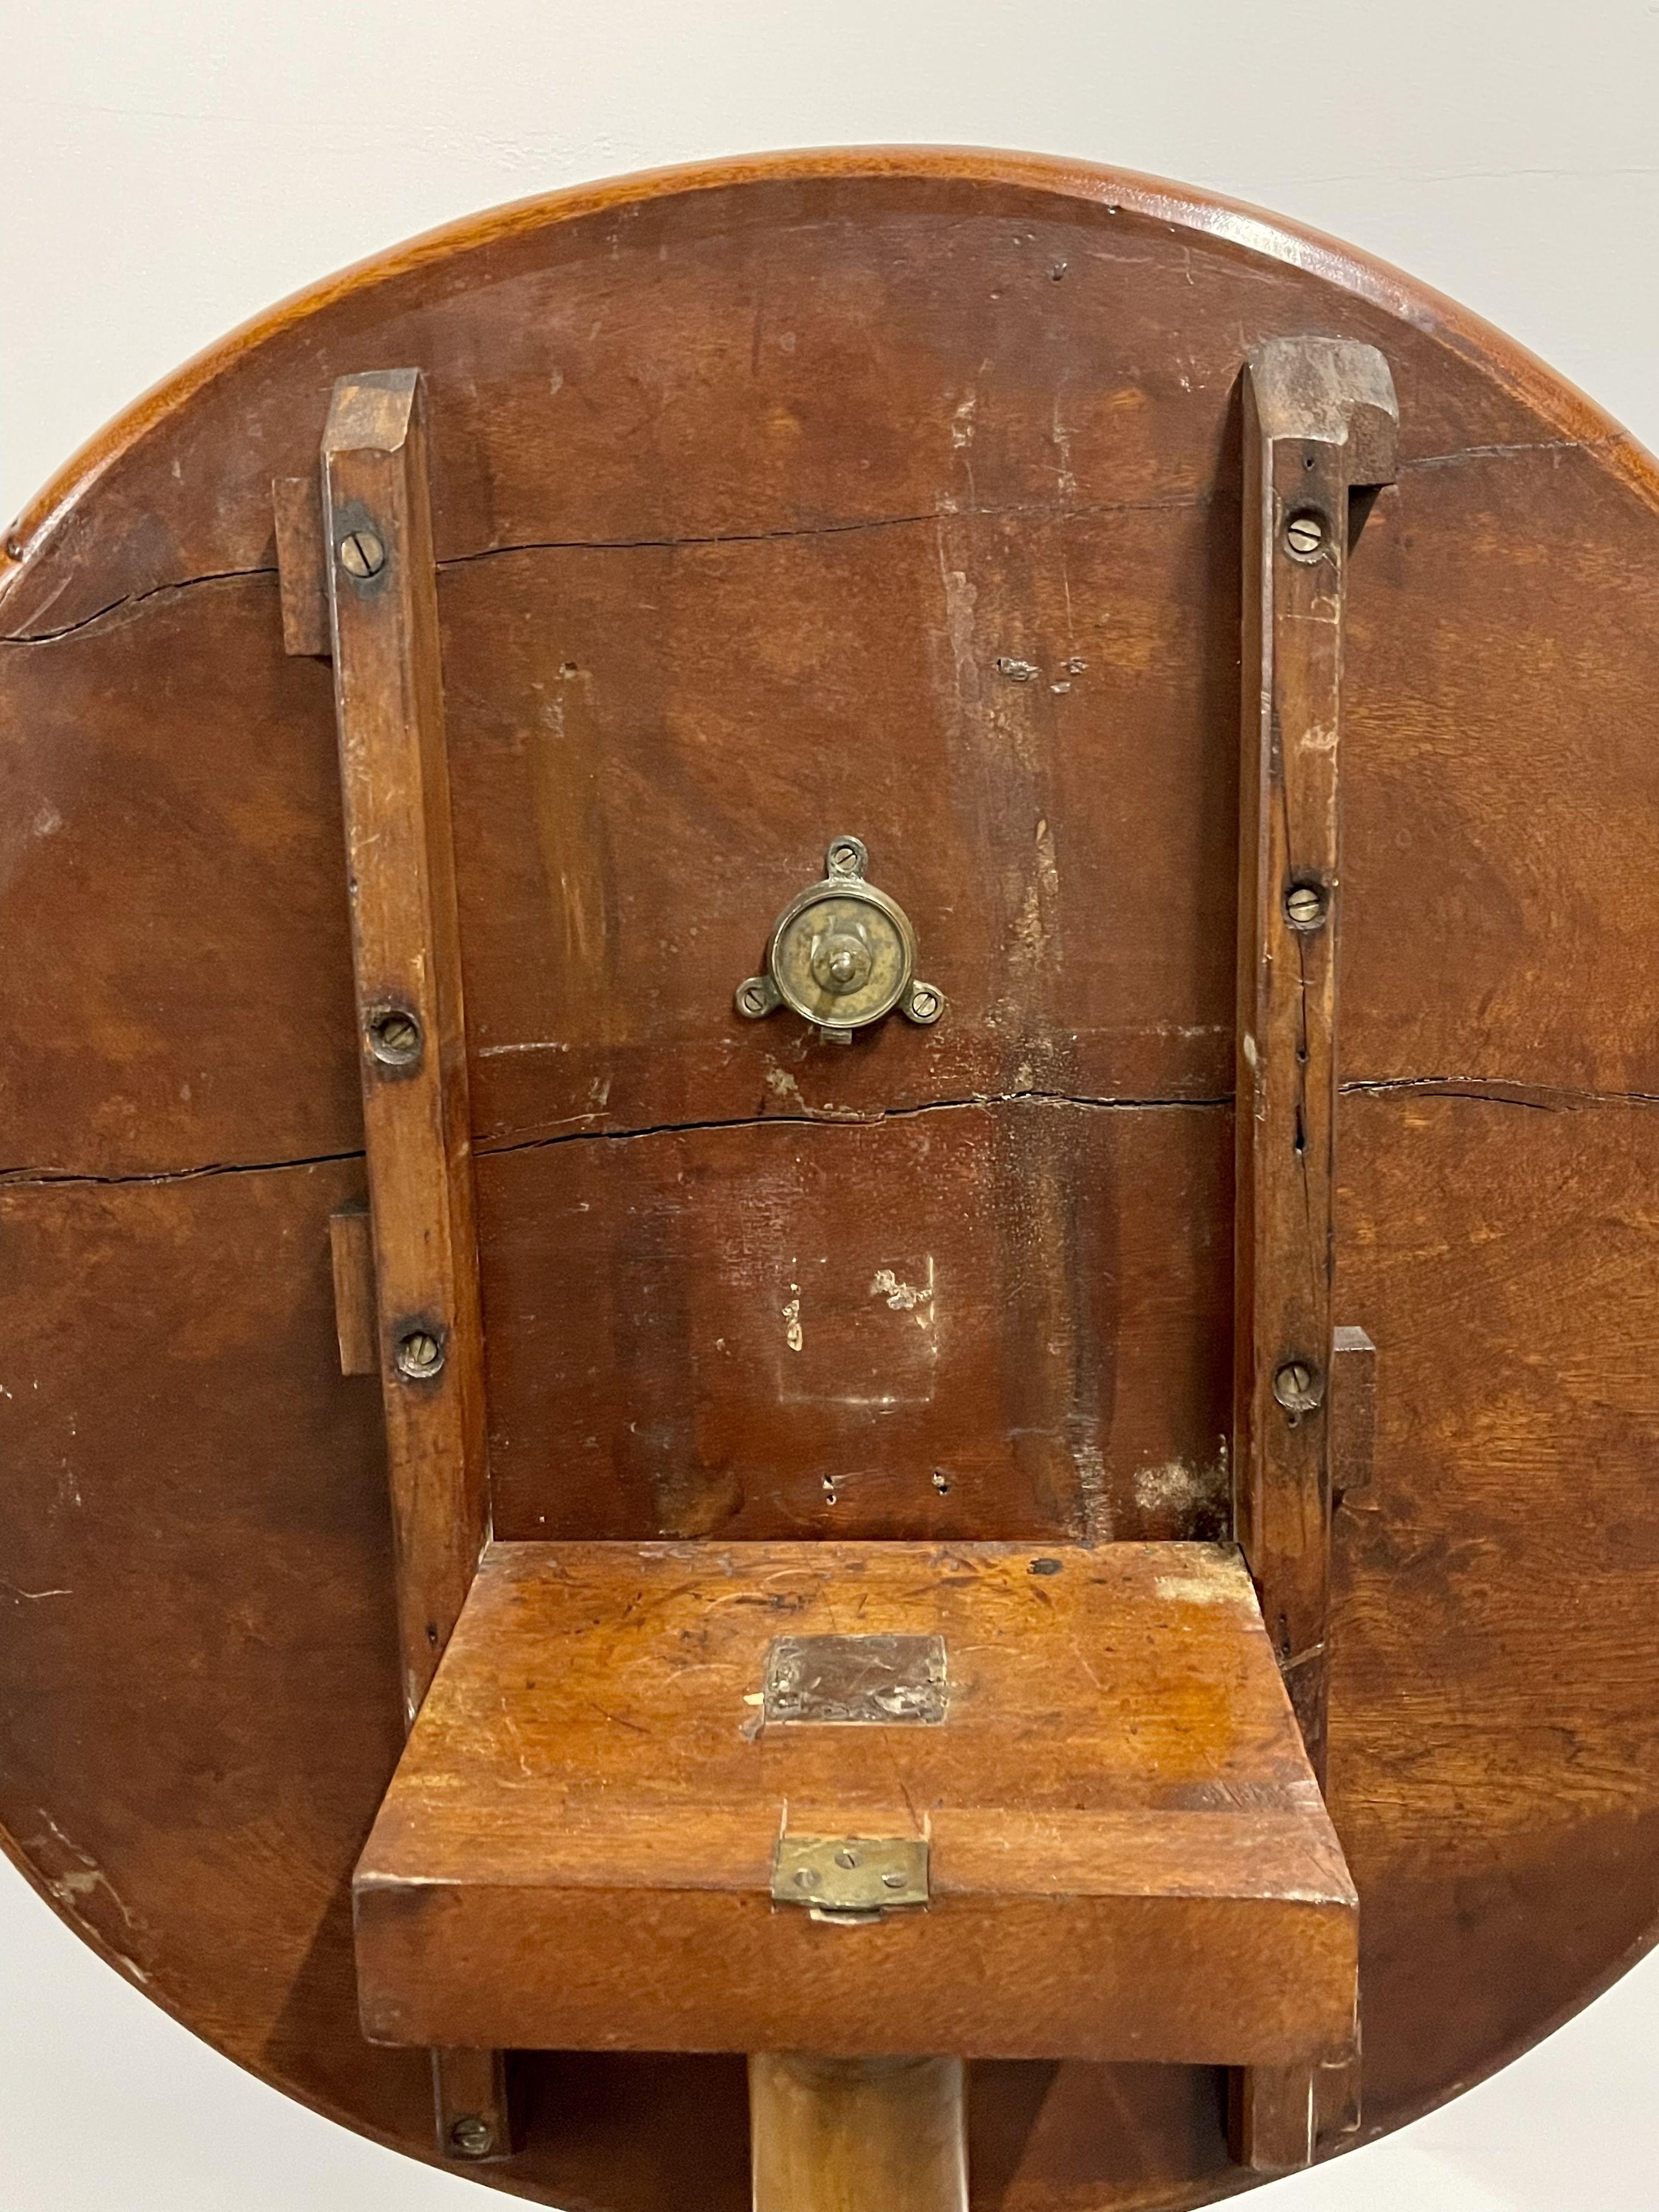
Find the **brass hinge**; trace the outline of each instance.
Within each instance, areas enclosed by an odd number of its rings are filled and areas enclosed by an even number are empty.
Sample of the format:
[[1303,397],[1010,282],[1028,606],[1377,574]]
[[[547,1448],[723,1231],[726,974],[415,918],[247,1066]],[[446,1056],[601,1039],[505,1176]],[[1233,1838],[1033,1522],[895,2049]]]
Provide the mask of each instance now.
[[807,1906],[815,1919],[844,1923],[867,1922],[894,1908],[928,1905],[929,1847],[925,1838],[821,1837],[785,1834],[777,1840],[770,1892],[774,1903]]

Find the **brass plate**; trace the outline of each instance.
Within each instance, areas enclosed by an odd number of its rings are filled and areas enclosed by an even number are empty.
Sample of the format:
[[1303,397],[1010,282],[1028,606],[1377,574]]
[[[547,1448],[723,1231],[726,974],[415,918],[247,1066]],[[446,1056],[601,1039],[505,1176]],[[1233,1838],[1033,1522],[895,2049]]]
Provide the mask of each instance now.
[[771,1896],[775,1903],[806,1905],[825,1914],[868,1917],[895,1907],[927,1905],[929,1845],[925,1838],[830,1838],[783,1834],[777,1843],[771,1882]]
[[803,1723],[842,1724],[938,1724],[946,1718],[948,1695],[945,1642],[940,1635],[866,1634],[780,1638],[769,1647],[763,1705],[764,1723]]
[[770,969],[783,1000],[806,1019],[851,1029],[878,1020],[898,1003],[909,981],[915,958],[915,938],[902,914],[868,885],[850,884],[829,890],[785,917],[776,929],[770,951]]

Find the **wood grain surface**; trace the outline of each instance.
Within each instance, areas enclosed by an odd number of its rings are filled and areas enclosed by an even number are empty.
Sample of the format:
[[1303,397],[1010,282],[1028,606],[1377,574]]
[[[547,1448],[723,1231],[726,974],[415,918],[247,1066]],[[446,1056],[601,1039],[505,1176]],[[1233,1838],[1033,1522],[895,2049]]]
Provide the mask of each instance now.
[[750,2060],[754,2212],[857,2212],[874,2202],[891,2212],[965,2212],[969,2202],[965,2152],[964,2069],[960,2061],[948,2058],[839,2060],[767,2053]]
[[[375,1383],[338,1372],[327,1219],[365,1194],[331,672],[284,651],[270,484],[311,472],[337,375],[415,366],[427,375],[498,1515],[516,1536],[1100,1535],[1213,1535],[1228,1395],[1241,365],[1263,338],[1312,332],[1379,346],[1400,392],[1402,456],[1349,572],[1335,1314],[1377,1345],[1374,1477],[1334,1504],[1330,1809],[1361,1893],[1366,2129],[1389,2127],[1524,2047],[1647,1943],[1659,1897],[1654,1239],[1659,1051],[1644,985],[1659,872],[1659,566],[1653,465],[1585,401],[1446,303],[1318,240],[1168,186],[1014,156],[906,154],[789,158],[580,192],[465,225],[294,302],[139,405],[22,518],[0,571],[6,1487],[0,1517],[0,1821],[20,1862],[76,1928],[194,2028],[281,2086],[416,2155],[432,2154],[425,2063],[358,2033],[346,1893],[400,1736],[384,1455]],[[1190,2205],[1229,2191],[1218,2080],[1203,2070],[990,2063],[969,2102],[975,2202],[1007,2212]],[[525,2150],[479,2180],[595,2212],[741,2206],[748,2186],[742,2060],[546,2055],[526,2062]],[[910,914],[950,1017],[837,1049],[730,1012],[775,914],[846,830]],[[932,1252],[940,1325],[930,1345],[868,1285]],[[789,1283],[819,1320],[789,1352]]]
[[[357,1869],[353,1891],[364,2026],[389,2042],[906,2054],[933,2044],[961,2057],[1291,2062],[1338,2051],[1352,2040],[1354,1894],[1302,1743],[1249,1576],[1233,1546],[1113,1543],[1046,1547],[799,1541],[780,1544],[500,1544],[489,1550]],[[938,1724],[859,1726],[764,1721],[754,1709],[775,1637],[939,1634],[950,1689]],[[772,1858],[781,1833],[927,1838],[929,1902],[853,1930],[772,1903]]]

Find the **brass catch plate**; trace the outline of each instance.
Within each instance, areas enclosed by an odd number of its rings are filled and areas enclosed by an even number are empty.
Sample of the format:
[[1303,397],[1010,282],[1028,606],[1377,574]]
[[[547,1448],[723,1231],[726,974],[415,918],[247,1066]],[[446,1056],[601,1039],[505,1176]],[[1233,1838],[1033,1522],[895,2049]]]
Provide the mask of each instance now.
[[771,1895],[775,1903],[805,1905],[827,1915],[866,1917],[898,1906],[925,1906],[928,1902],[929,1846],[925,1838],[887,1838],[786,1835],[779,1837],[772,1872]]
[[769,1648],[763,1702],[764,1723],[801,1723],[848,1724],[937,1724],[945,1720],[948,1694],[945,1641],[940,1635],[887,1634],[778,1638]]
[[739,984],[735,1002],[739,1015],[757,1021],[785,1004],[815,1027],[823,1040],[848,1042],[855,1030],[878,1022],[896,1008],[921,1026],[936,1023],[945,1008],[942,993],[915,978],[916,937],[908,917],[894,899],[866,880],[866,848],[857,837],[843,836],[833,840],[826,856],[826,876],[793,898],[773,925],[764,970]]

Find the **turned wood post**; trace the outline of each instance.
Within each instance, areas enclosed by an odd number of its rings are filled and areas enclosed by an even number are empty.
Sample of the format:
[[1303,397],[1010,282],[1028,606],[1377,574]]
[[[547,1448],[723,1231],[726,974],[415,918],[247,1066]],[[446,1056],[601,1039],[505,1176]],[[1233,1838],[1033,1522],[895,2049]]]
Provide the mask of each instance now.
[[888,2057],[852,2058],[770,2053],[751,2056],[749,2063],[754,2212],[967,2212],[963,2062],[957,2058]]

